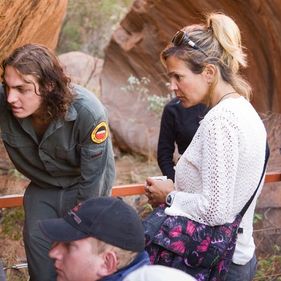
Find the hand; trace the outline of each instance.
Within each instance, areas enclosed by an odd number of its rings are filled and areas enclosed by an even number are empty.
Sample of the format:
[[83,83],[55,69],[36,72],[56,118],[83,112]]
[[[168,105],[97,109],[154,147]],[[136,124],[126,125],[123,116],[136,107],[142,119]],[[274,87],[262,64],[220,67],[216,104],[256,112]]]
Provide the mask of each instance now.
[[145,189],[146,193],[145,193],[148,198],[148,202],[154,207],[159,205],[163,203],[165,203],[167,194],[174,190],[174,186],[173,181],[169,179],[167,180],[157,180],[150,177],[146,179],[146,185]]

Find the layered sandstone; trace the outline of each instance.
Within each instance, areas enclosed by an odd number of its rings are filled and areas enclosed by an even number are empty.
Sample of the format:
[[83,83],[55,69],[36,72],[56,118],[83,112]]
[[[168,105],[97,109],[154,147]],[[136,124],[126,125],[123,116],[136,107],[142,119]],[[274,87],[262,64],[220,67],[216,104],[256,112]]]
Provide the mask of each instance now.
[[243,42],[247,49],[249,68],[243,72],[252,85],[254,90],[253,104],[259,112],[281,112],[281,81],[278,76],[281,71],[281,23],[279,19],[281,15],[281,5],[279,0],[266,1],[262,0],[238,0],[234,1],[216,0],[172,0],[137,0],[114,34],[106,51],[105,61],[102,76],[102,99],[109,109],[112,129],[119,144],[122,148],[145,154],[155,154],[159,128],[159,117],[146,109],[148,105],[134,94],[125,92],[122,88],[128,84],[127,80],[130,75],[137,77],[147,76],[151,81],[149,85],[150,94],[166,95],[168,91],[165,85],[167,81],[165,70],[159,61],[159,53],[179,28],[192,23],[199,23],[203,13],[214,11],[221,11],[233,17],[241,28]]
[[0,18],[1,22],[0,29],[0,61],[10,53],[15,48],[27,43],[38,43],[43,44],[53,49],[56,47],[60,30],[67,6],[67,0],[30,0],[4,1],[0,1]]

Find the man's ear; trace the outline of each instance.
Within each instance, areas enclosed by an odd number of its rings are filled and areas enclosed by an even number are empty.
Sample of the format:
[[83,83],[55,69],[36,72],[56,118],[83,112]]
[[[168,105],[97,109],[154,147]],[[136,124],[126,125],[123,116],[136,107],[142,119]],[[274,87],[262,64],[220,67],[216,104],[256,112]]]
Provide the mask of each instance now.
[[203,71],[203,75],[205,78],[208,84],[212,84],[215,78],[217,71],[217,69],[215,65],[211,64],[207,64],[204,69]]
[[103,253],[103,263],[99,271],[99,275],[103,277],[108,276],[116,272],[118,263],[117,257],[115,252],[110,250]]

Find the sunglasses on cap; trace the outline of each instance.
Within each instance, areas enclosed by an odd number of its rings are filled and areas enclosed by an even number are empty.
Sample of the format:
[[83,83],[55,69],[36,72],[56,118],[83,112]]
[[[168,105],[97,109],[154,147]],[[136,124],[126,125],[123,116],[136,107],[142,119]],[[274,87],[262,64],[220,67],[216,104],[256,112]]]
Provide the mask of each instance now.
[[189,45],[191,47],[196,50],[198,50],[203,53],[207,58],[209,56],[198,46],[191,40],[186,32],[179,30],[181,31],[177,31],[172,40],[172,43],[176,46],[181,46],[183,44]]

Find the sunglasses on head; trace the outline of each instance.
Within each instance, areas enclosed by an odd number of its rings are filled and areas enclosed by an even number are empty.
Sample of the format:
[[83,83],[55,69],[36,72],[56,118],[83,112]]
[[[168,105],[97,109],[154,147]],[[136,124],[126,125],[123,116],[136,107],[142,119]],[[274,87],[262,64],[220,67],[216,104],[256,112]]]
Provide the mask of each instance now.
[[172,43],[176,46],[181,46],[183,44],[188,45],[193,48],[193,49],[198,50],[203,53],[207,58],[209,56],[198,46],[191,40],[186,32],[179,30],[181,31],[177,31],[172,40]]

